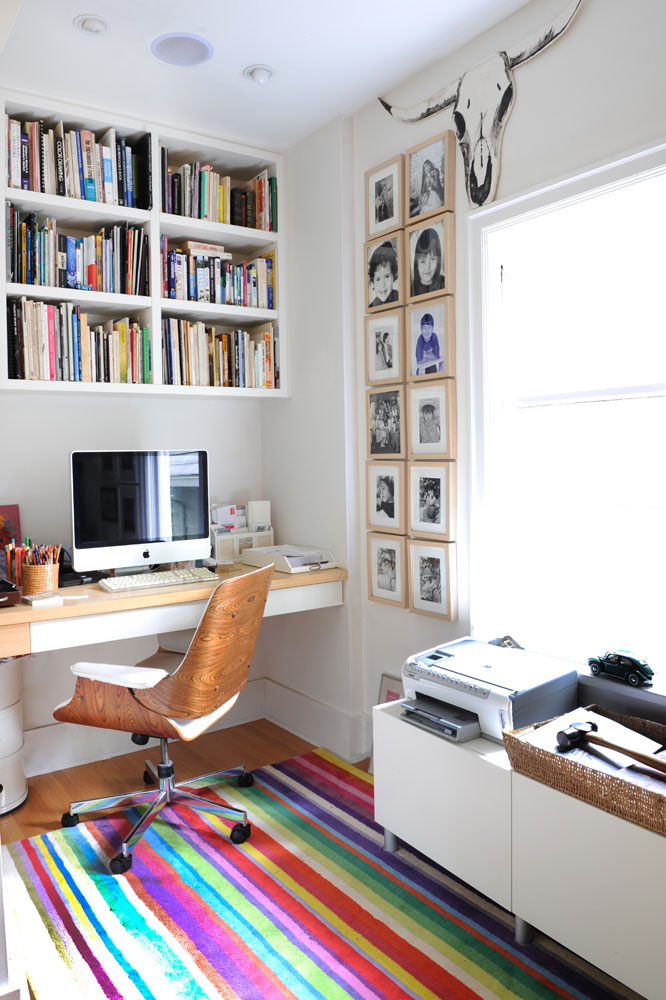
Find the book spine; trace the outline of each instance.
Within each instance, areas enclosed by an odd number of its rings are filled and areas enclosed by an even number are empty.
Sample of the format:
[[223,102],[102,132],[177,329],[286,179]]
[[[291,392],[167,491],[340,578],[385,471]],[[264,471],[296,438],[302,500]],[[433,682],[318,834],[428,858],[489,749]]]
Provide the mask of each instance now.
[[65,171],[64,146],[62,137],[58,135],[54,139],[55,161],[56,185],[56,189],[55,193],[60,196],[66,196]]
[[21,188],[24,190],[30,190],[30,153],[29,136],[27,132],[22,131],[21,136]]
[[148,327],[143,327],[141,332],[142,334],[142,380],[144,384],[150,383],[150,376],[151,372],[150,363],[150,337]]
[[125,195],[124,172],[124,139],[116,139],[116,165],[117,187],[118,204],[121,206],[126,206]]
[[19,120],[11,119],[9,125],[10,161],[8,175],[8,187],[22,188],[21,176],[22,170],[21,165],[22,161],[21,144],[22,146],[21,133],[21,126]]
[[79,182],[78,186],[79,192],[79,196],[82,200],[86,198],[86,189],[84,173],[84,162],[81,131],[77,129],[74,133],[76,147],[77,167]]
[[126,205],[129,207],[134,207],[134,193],[133,186],[132,163],[132,149],[125,144],[125,140],[120,140],[124,144],[125,160],[125,174],[126,196]]

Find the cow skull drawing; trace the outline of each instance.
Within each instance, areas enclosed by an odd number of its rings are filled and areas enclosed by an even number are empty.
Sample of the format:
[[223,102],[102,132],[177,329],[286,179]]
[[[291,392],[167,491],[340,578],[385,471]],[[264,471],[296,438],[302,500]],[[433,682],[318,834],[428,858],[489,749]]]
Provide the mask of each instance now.
[[472,206],[480,206],[494,198],[498,181],[500,151],[503,132],[515,99],[513,70],[527,61],[553,43],[568,27],[583,0],[575,0],[543,30],[512,51],[500,51],[471,69],[427,100],[409,109],[401,110],[379,97],[382,106],[397,120],[409,123],[417,122],[452,106],[453,123],[463,157],[468,198]]

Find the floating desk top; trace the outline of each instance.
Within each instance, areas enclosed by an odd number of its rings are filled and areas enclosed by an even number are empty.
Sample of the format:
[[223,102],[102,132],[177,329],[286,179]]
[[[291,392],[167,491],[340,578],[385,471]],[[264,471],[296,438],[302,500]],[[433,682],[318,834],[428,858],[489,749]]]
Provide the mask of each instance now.
[[[210,583],[193,583],[184,585],[148,588],[112,594],[95,584],[60,590],[67,599],[62,606],[33,608],[23,603],[0,610],[0,658],[98,642],[196,627],[214,585]],[[324,608],[342,603],[342,581],[347,578],[347,571],[341,567],[296,574],[274,573],[264,616]],[[255,568],[236,563],[230,569],[218,568],[220,581],[251,572]]]

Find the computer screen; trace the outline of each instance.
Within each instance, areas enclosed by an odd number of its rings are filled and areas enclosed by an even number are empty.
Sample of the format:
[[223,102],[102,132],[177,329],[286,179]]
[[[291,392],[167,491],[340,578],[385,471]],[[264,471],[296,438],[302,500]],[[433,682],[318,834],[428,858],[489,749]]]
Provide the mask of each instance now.
[[207,452],[194,450],[126,451],[72,452],[71,457],[71,488],[73,544],[73,567],[77,571],[149,566],[156,564],[205,558],[210,555],[208,472]]

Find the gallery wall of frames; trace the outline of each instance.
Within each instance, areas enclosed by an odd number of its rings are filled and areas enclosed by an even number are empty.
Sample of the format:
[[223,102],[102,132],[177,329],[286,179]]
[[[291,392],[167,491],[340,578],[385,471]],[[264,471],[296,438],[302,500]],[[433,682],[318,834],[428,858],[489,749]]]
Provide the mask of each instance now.
[[364,247],[366,416],[366,475],[368,594],[370,600],[449,620],[457,619],[455,564],[456,504],[455,257],[454,231],[455,165],[455,136],[448,130],[365,172],[366,240]]

